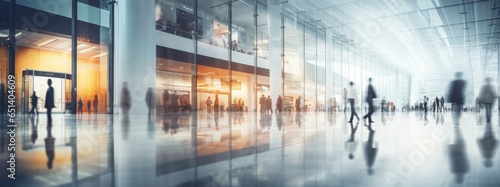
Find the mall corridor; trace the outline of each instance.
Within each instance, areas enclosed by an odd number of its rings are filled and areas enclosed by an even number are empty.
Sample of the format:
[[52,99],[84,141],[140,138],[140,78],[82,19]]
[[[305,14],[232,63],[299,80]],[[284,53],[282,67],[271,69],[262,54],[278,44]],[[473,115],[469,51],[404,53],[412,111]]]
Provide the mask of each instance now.
[[[38,186],[118,186],[122,187],[149,186],[500,186],[500,154],[497,149],[500,127],[496,111],[491,123],[485,123],[484,113],[464,112],[459,125],[453,125],[452,113],[395,112],[374,114],[375,123],[369,124],[363,122],[345,123],[347,113],[310,112],[306,113],[284,113],[280,115],[248,112],[228,112],[208,113],[201,112],[161,115],[149,119],[145,116],[89,115],[78,116],[70,115],[55,115],[50,127],[44,114],[37,117],[20,116],[23,123],[18,128],[18,174],[14,184],[19,187]],[[6,140],[5,133],[1,133],[1,142]]]

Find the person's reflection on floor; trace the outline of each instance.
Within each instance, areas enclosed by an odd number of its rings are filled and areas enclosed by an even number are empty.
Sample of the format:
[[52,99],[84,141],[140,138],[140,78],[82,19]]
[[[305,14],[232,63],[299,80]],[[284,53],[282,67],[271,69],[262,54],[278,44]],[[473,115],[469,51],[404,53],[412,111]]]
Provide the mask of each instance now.
[[163,116],[163,130],[165,134],[169,134],[168,133],[170,129],[169,121],[168,116],[169,115],[165,114]]
[[369,136],[368,140],[364,143],[364,152],[365,162],[367,166],[367,171],[368,175],[373,175],[374,173],[373,167],[375,162],[378,150],[378,142],[374,142],[374,136],[375,132],[372,128],[370,123],[367,127],[369,132]]
[[278,112],[280,113],[276,113],[276,120],[278,128],[278,129],[280,132],[283,126],[283,123],[282,112]]
[[38,125],[39,119],[40,118],[36,117],[36,123],[35,121],[35,117],[31,117],[33,118],[30,118],[31,127],[32,131],[31,138],[32,145],[34,146],[35,143],[38,138]]
[[215,130],[218,131],[219,129],[219,113],[221,112],[216,112],[214,115]]
[[348,158],[351,160],[353,160],[355,156],[354,157],[354,153],[357,147],[358,143],[355,139],[355,133],[358,127],[359,123],[359,120],[354,127],[352,121],[350,124],[351,132],[350,137],[345,143],[345,148],[348,153]]
[[98,116],[96,115],[94,115],[94,122],[93,120],[94,130],[96,130],[97,132],[98,128]]
[[295,122],[298,126],[300,129],[302,125],[301,117],[300,115],[301,113],[300,112],[296,112],[295,115]]
[[148,136],[151,140],[154,136],[155,125],[154,122],[151,117],[148,117]]
[[123,140],[127,140],[129,136],[130,130],[130,121],[128,112],[124,112],[124,114],[122,116],[122,130]]
[[496,150],[498,146],[498,141],[495,137],[492,127],[491,123],[487,123],[483,137],[477,141],[481,154],[484,159],[484,166],[490,169],[493,165],[493,159],[496,153]]
[[448,146],[448,150],[450,161],[451,172],[455,175],[455,182],[460,184],[464,182],[465,178],[465,174],[469,172],[469,165],[468,156],[466,150],[466,142],[465,142],[460,129],[459,125],[454,126],[454,142]]
[[53,167],[53,163],[55,156],[55,139],[52,135],[52,123],[51,119],[48,123],[47,128],[47,136],[45,139],[45,149],[47,157],[47,165],[48,169],[52,169]]
[[179,118],[179,114],[177,113],[173,113],[171,117],[171,134],[177,134],[177,131],[179,127],[179,122],[178,124]]

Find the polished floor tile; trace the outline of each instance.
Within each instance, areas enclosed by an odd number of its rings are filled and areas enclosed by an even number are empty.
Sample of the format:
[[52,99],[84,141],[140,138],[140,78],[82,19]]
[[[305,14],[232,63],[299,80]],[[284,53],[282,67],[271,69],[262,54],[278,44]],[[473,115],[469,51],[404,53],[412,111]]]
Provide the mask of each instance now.
[[[0,186],[134,186],[330,186],[500,186],[500,157],[498,152],[499,118],[495,112],[492,123],[485,122],[483,113],[464,112],[460,120],[455,121],[451,113],[375,113],[373,125],[362,122],[346,123],[349,113],[287,113],[270,115],[250,112],[224,113],[199,113],[161,114],[150,118],[146,116],[86,115],[81,116],[54,114],[52,122],[48,123],[45,114],[38,117],[18,116],[16,147],[16,181],[6,178],[8,171],[1,169]],[[7,168],[8,151],[7,146],[9,140],[6,133],[7,129],[2,127],[0,137],[0,167]]]

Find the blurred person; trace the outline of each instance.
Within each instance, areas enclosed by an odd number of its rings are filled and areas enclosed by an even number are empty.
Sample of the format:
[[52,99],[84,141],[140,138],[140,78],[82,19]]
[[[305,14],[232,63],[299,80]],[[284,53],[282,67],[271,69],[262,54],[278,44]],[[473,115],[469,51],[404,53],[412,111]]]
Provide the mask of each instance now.
[[80,114],[83,114],[83,102],[80,96],[78,103],[78,109]]
[[428,97],[424,96],[423,108],[425,113],[427,113],[428,109],[428,104],[427,106],[428,102],[428,99],[429,101]]
[[272,106],[272,100],[270,96],[269,94],[265,101],[266,105],[266,112],[265,110],[266,114],[269,110],[269,114],[272,114],[273,113]]
[[366,100],[365,100],[368,104],[368,112],[364,117],[363,115],[363,119],[367,119],[368,117],[369,123],[374,123],[374,122],[371,117],[375,110],[373,103],[373,99],[378,97],[377,96],[376,93],[371,83],[372,82],[372,78],[369,78],[369,84],[368,86]]
[[259,98],[259,102],[261,109],[260,107],[260,112],[264,112],[265,108],[265,104],[266,106],[265,101],[265,97],[263,93],[260,99]]
[[436,95],[435,101],[434,99],[435,105],[435,111],[434,112],[436,112],[436,111],[439,112],[440,106],[440,101],[438,97]]
[[333,112],[337,112],[337,109],[338,105],[336,104],[338,104],[336,99],[334,96],[333,101]]
[[[120,107],[122,108],[122,111],[125,116],[128,116],[130,108],[131,108],[131,96],[130,92],[128,88],[128,83],[124,81],[123,86],[121,93]],[[128,118],[129,117],[125,118],[128,119]]]
[[275,110],[278,114],[278,112],[281,113],[282,111],[282,98],[280,94],[279,96],[276,103],[276,108]]
[[154,112],[155,104],[155,95],[153,90],[154,89],[150,87],[149,89],[148,87],[148,90],[146,94],[145,101],[148,108],[148,117],[151,117],[151,113],[152,109]]
[[31,97],[32,108],[29,113],[30,113],[31,116],[31,113],[34,117],[35,113],[35,109],[36,110],[36,114],[38,117],[39,112],[37,108],[38,98],[35,91],[33,91],[33,93]]
[[347,110],[347,96],[348,92],[347,94],[347,88],[344,88],[343,93],[343,100],[344,108],[343,112],[346,112]]
[[210,113],[211,113],[212,102],[209,96],[205,102],[207,108],[207,112]]
[[296,112],[300,112],[300,108],[301,96],[299,96],[296,100],[295,102]]
[[455,75],[455,80],[450,83],[450,89],[448,93],[448,99],[450,103],[454,104],[454,110],[453,108],[455,123],[458,126],[461,115],[463,109],[463,105],[465,101],[465,97],[464,93],[466,85],[466,83],[462,78],[462,72],[456,72]]
[[170,112],[169,111],[169,106],[168,101],[169,103],[170,93],[169,94],[168,90],[164,90],[163,93],[163,101],[164,113]]
[[483,104],[484,108],[485,107],[487,123],[491,121],[491,114],[492,106],[494,102],[497,97],[497,94],[495,90],[496,89],[491,83],[491,79],[492,78],[489,77],[485,78],[485,83],[482,87],[480,91],[480,93],[477,100],[478,100],[478,103]]
[[440,104],[441,108],[440,107],[441,112],[444,112],[445,106],[444,108],[444,103],[445,101],[443,95],[440,100]]
[[356,112],[355,103],[356,100],[358,96],[358,93],[354,85],[354,82],[351,81],[349,84],[350,85],[348,95],[347,97],[350,104],[351,113],[350,120],[349,119],[348,123],[352,123],[353,117],[355,116],[359,122],[359,118]]
[[386,104],[387,104],[385,97],[383,97],[383,99],[381,101],[381,107],[380,105],[381,109],[381,112],[387,111],[385,110],[389,108],[386,108]]
[[171,93],[171,101],[170,103],[172,107],[172,111],[175,113],[178,113],[179,111],[179,94],[178,96],[177,91],[174,91],[172,95]]
[[96,94],[94,98],[94,104],[93,102],[94,106],[94,114],[97,114],[98,110],[98,106],[99,102],[98,97]]
[[219,107],[219,101],[218,94],[215,95],[214,106],[214,112],[219,112],[220,105]]
[[52,80],[50,79],[49,78],[47,82],[48,86],[48,89],[46,93],[45,104],[45,106],[44,106],[47,110],[47,115],[49,123],[52,121],[51,114],[52,109],[55,108],[54,101],[54,90],[52,86]]
[[89,99],[87,102],[88,114],[92,113],[91,112],[91,102]]
[[2,115],[6,114],[7,109],[6,98],[6,89],[4,83],[0,83],[0,115]]

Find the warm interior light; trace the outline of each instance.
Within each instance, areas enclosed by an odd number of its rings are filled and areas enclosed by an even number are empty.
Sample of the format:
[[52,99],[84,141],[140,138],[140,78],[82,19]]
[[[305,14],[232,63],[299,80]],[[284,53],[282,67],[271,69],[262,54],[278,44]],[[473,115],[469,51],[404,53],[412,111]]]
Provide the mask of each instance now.
[[23,33],[21,32],[18,33],[14,36],[17,37],[21,35]]
[[47,40],[46,40],[42,42],[37,45],[38,47],[42,47],[57,40],[58,39],[52,38]]
[[65,42],[63,43],[58,45],[53,48],[56,49],[57,49],[69,44],[71,42]]
[[94,58],[100,57],[106,55],[107,55],[107,53],[101,53],[103,54],[96,55],[91,58]]
[[79,53],[84,53],[96,48],[97,48],[97,46],[93,46],[93,47],[88,48],[80,51]]

